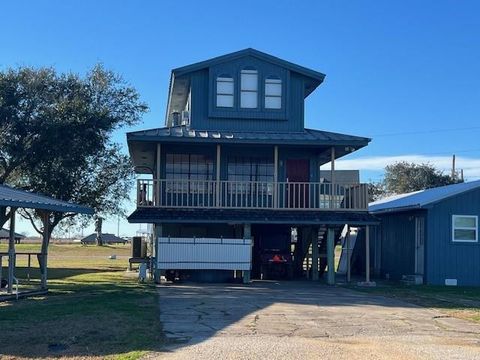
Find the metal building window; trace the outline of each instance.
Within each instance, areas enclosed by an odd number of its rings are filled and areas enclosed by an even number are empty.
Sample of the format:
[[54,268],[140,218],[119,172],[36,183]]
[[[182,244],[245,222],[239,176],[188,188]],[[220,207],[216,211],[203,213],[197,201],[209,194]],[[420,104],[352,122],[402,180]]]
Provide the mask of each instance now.
[[452,242],[478,242],[478,217],[471,215],[452,215]]
[[234,107],[234,79],[230,75],[226,74],[222,74],[216,78],[216,107],[223,107],[230,108]]
[[199,154],[171,154],[169,152],[166,156],[166,180],[179,180],[175,182],[168,182],[168,188],[167,190],[175,192],[198,192],[204,191],[207,185],[207,180],[213,180],[214,178],[213,160],[207,156]]
[[265,79],[265,109],[282,109],[282,80],[275,76],[270,76]]
[[248,108],[252,109],[258,107],[258,71],[251,67],[241,70],[241,93],[240,104],[241,108]]
[[273,161],[267,158],[245,157],[229,157],[227,168],[229,182],[231,182],[231,186],[230,191],[245,193],[250,193],[251,189],[270,194],[272,193],[274,177],[274,166]]

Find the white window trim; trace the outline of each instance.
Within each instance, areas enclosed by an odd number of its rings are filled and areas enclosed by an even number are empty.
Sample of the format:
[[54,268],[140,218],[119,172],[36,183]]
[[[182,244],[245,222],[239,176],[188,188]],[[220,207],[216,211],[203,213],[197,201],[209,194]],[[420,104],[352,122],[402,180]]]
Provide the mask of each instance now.
[[[452,235],[451,233],[452,242],[477,243],[478,243],[478,216],[474,215],[452,215]],[[455,237],[455,231],[456,229],[461,230],[475,230],[475,240],[456,240]],[[460,217],[473,218],[475,219],[475,227],[455,227],[455,219]]]
[[[259,107],[259,102],[258,98],[259,92],[259,72],[258,70],[253,68],[248,67],[243,69],[240,72],[240,108],[243,109],[258,109]],[[257,79],[256,86],[257,87],[253,90],[249,89],[244,89],[243,76],[241,75],[255,75]],[[254,107],[247,107],[242,105],[242,95],[248,93],[255,94],[256,100],[256,106]]]
[[[283,83],[282,79],[276,76],[267,76],[264,81],[264,105],[265,109],[270,110],[281,110],[283,107]],[[276,84],[280,85],[280,95],[275,95],[267,94],[267,84]],[[279,108],[273,107],[268,107],[267,104],[267,98],[279,98],[280,100],[280,106]]]
[[[217,108],[224,109],[231,109],[235,107],[235,81],[233,77],[228,74],[221,74],[223,75],[218,75],[216,78],[216,90],[215,105]],[[224,106],[218,105],[218,97],[221,96],[227,96],[232,98],[232,106]],[[218,88],[218,83],[231,83],[232,85],[232,92],[230,93],[220,92]]]

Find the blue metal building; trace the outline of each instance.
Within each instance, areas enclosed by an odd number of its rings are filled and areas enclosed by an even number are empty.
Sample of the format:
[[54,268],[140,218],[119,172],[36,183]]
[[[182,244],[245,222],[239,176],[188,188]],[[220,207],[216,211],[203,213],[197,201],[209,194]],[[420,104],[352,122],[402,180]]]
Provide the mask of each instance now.
[[370,204],[369,211],[381,220],[381,224],[375,231],[374,264],[375,270],[381,276],[396,279],[406,278],[414,279],[418,283],[439,285],[480,286],[480,245],[478,241],[478,219],[480,215],[480,181],[475,181],[445,186],[391,197]]
[[[131,223],[154,223],[158,274],[170,269],[195,271],[220,270],[238,275],[240,269],[245,282],[251,277],[265,277],[264,265],[276,261],[290,264],[286,273],[292,276],[309,276],[316,280],[329,261],[329,282],[334,283],[333,248],[339,229],[345,225],[368,226],[376,222],[368,212],[367,185],[357,181],[349,183],[335,181],[334,161],[369,144],[368,138],[304,128],[304,100],[323,82],[325,75],[253,49],[240,51],[172,70],[164,127],[128,133],[127,138],[130,153],[137,173],[142,175],[137,184],[137,209],[128,217]],[[252,246],[246,260],[245,255],[235,252],[247,244],[236,240],[248,240]],[[320,165],[332,163],[328,180],[320,175]],[[228,244],[233,247],[227,253],[220,249]],[[225,258],[213,258],[213,253]]]

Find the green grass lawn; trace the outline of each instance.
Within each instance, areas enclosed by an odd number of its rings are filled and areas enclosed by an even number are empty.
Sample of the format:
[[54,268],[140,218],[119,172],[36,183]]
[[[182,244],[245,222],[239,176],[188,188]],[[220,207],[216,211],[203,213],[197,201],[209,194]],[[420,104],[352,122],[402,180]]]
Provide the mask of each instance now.
[[[129,275],[125,272],[128,264],[129,246],[111,246],[51,245],[49,249],[49,295],[4,303],[0,303],[0,358],[59,357],[133,359],[139,358],[147,352],[160,349],[163,340],[160,322],[156,289],[152,284],[138,284],[135,274]],[[19,244],[16,251],[39,251],[38,245]],[[20,269],[16,274],[25,282],[25,269]],[[19,258],[18,265],[25,266],[27,260]],[[117,254],[117,260],[107,259],[110,254]],[[38,271],[33,271],[31,276],[38,279]],[[6,245],[0,244],[0,251],[6,251]],[[31,261],[38,268],[36,259]],[[7,271],[4,267],[3,271],[4,277]]]
[[400,299],[420,306],[432,308],[440,310],[451,316],[478,322],[480,322],[480,288],[476,287],[449,287],[443,286],[411,285],[407,285],[396,283],[384,283],[380,282],[376,287],[369,288],[353,286],[351,287],[356,290]]

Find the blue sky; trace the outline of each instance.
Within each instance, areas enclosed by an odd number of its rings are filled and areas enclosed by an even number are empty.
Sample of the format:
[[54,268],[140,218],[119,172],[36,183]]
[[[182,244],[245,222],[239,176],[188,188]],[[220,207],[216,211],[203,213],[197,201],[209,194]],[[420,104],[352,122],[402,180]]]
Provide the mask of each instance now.
[[[306,123],[308,127],[373,137],[371,145],[347,158],[339,167],[363,169],[363,180],[380,179],[383,167],[394,160],[403,159],[421,162],[429,161],[446,170],[449,166],[451,154],[456,153],[458,167],[464,168],[467,179],[480,179],[480,1],[187,1],[16,1],[2,3],[0,27],[0,67],[27,65],[56,67],[60,71],[84,72],[98,62],[119,73],[138,90],[151,109],[140,125],[116,134],[118,141],[125,143],[125,131],[163,126],[170,69],[248,47],[254,48],[327,74],[325,82],[308,99],[306,105]],[[120,233],[130,234],[138,228],[122,221]],[[116,232],[116,221],[108,221],[105,230]]]

